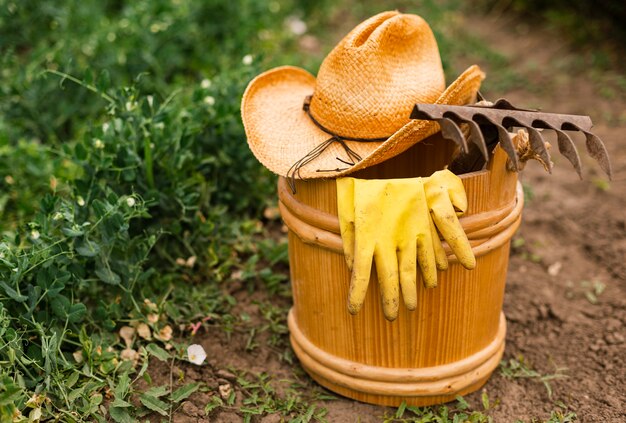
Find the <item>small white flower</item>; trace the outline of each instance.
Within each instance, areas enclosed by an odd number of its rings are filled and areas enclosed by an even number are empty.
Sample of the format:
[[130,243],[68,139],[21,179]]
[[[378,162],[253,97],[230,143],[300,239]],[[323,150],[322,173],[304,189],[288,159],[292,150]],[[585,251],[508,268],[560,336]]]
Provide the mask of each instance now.
[[94,147],[97,149],[103,149],[104,147],[104,142],[100,139],[95,139],[94,142]]
[[292,17],[287,18],[286,23],[287,28],[295,35],[304,35],[307,31],[307,27],[306,23],[299,18],[294,16],[290,16]]
[[253,56],[250,54],[248,54],[244,56],[242,60],[242,63],[247,66],[251,65],[253,61]]
[[208,79],[203,79],[201,82],[201,86],[203,89],[207,89],[211,87],[212,83],[212,81]]
[[78,196],[76,200],[77,204],[81,207],[85,206],[86,203],[85,202],[84,198],[82,196]]
[[215,104],[215,100],[214,97],[210,96],[205,96],[203,100],[205,104],[210,105],[208,106],[213,106]]
[[107,132],[110,127],[110,123],[106,122],[102,124],[102,128],[103,132]]
[[135,206],[136,202],[136,200],[132,197],[128,197],[126,200],[127,205],[130,207],[131,207]]
[[4,179],[7,184],[10,185],[14,184],[15,182],[14,178],[10,175],[6,175]]
[[36,240],[40,238],[40,232],[37,230],[32,230],[30,234],[32,239],[35,240]]
[[148,103],[151,108],[153,107],[153,100],[154,100],[152,95],[148,95],[146,98]]
[[204,349],[201,345],[195,344],[191,344],[187,349],[187,353],[189,361],[197,365],[201,365],[206,359],[207,355]]
[[137,106],[137,102],[133,101],[129,101],[125,103],[125,106],[127,111],[131,111]]
[[57,221],[63,218],[63,214],[61,212],[57,212],[53,215],[52,219],[56,221]]

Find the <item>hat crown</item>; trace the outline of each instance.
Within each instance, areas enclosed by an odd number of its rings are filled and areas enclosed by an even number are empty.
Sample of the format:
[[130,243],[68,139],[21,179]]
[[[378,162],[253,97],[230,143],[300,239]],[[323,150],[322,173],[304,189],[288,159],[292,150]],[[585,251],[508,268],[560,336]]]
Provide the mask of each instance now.
[[329,54],[323,62],[318,73],[315,89],[310,106],[311,113],[320,124],[337,135],[354,138],[380,138],[389,137],[408,122],[410,113],[414,103],[434,103],[444,90],[445,80],[436,40],[428,24],[420,16],[395,12],[381,13],[363,22],[350,32]]

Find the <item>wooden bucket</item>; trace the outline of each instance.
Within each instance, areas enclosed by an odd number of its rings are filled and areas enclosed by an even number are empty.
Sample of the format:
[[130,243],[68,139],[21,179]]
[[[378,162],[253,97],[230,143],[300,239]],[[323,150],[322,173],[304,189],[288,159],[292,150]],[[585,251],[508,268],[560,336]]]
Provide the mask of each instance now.
[[[398,407],[404,400],[409,405],[421,406],[445,402],[481,388],[498,364],[503,354],[506,326],[502,307],[511,238],[520,224],[523,195],[515,172],[506,171],[506,155],[498,146],[487,169],[462,176],[468,199],[469,209],[461,221],[471,243],[477,260],[476,268],[471,271],[464,269],[450,253],[449,247],[445,245],[450,263],[449,269],[438,273],[438,288],[424,289],[418,274],[417,309],[411,313],[401,304],[398,318],[392,323],[384,319],[376,275],[373,271],[363,309],[354,317],[346,310],[350,274],[344,259],[337,215],[335,180],[296,181],[297,195],[291,192],[284,178],[278,181],[281,216],[288,228],[290,269],[294,304],[288,319],[292,347],[305,370],[320,384],[337,393],[363,402]],[[352,175],[359,178],[389,178],[427,176],[448,163],[454,146],[440,137],[436,142],[423,141],[397,157]]]

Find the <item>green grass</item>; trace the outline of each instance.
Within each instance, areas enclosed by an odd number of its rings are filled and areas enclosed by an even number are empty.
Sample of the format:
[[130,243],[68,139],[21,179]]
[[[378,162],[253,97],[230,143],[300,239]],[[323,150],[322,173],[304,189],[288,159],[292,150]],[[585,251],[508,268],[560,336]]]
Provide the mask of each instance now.
[[523,378],[537,381],[543,383],[549,398],[552,398],[553,391],[550,383],[552,380],[565,378],[568,376],[565,374],[566,368],[558,367],[555,368],[555,372],[550,374],[542,374],[533,368],[525,359],[521,354],[516,358],[509,359],[508,361],[504,360],[500,363],[500,372],[503,377],[511,379]]
[[456,404],[427,407],[419,407],[409,406],[403,402],[393,414],[386,413],[382,422],[389,423],[490,423],[494,421],[487,413],[498,404],[492,404],[486,392],[484,390],[481,397],[482,410],[473,410],[466,400],[462,396],[457,396],[456,400]]

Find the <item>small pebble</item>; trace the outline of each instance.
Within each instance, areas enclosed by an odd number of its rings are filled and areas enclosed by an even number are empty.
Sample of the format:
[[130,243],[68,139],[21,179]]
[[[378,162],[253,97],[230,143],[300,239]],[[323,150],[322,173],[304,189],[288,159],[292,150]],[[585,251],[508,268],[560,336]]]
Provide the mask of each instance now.
[[227,383],[228,384],[225,384],[219,385],[218,390],[220,395],[224,400],[228,399],[232,391],[232,389],[231,385]]

